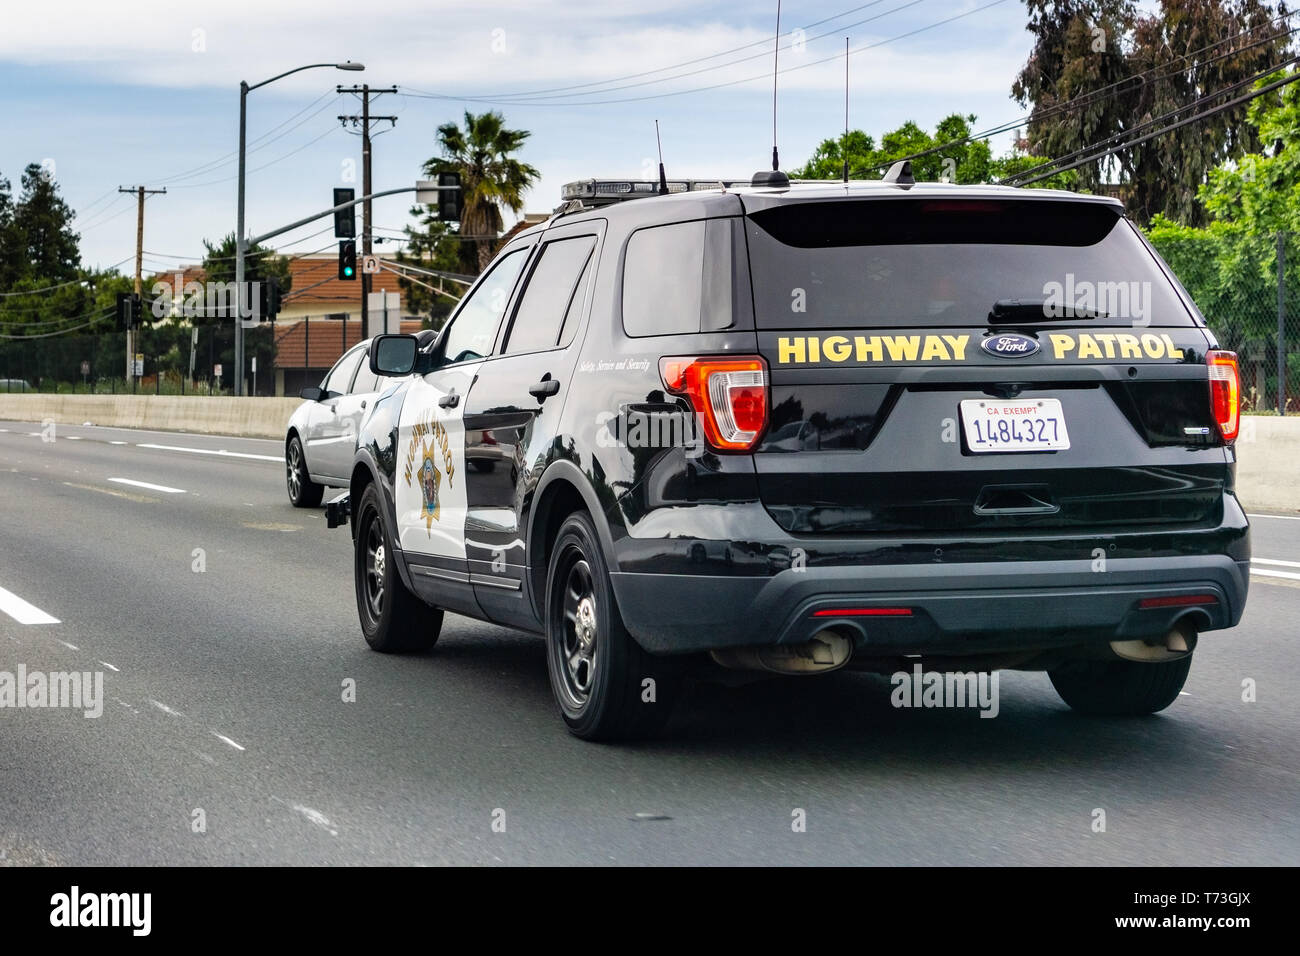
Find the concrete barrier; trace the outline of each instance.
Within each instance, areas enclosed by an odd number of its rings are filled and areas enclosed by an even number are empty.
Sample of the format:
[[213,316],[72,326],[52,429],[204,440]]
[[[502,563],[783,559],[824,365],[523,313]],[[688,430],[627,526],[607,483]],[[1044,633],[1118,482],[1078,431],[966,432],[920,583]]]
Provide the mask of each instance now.
[[0,391],[0,419],[33,422],[53,421],[60,424],[91,424],[103,426],[267,438],[283,438],[290,415],[302,402],[297,398],[163,396],[145,395],[93,395],[7,394]]
[[[279,439],[283,438],[290,415],[302,402],[296,398],[246,398],[133,395],[81,395],[7,394],[0,391],[0,420],[78,424],[89,422],[96,425]],[[1300,513],[1300,417],[1243,416],[1237,448],[1238,459],[1237,494],[1248,510]]]
[[1248,511],[1300,512],[1300,416],[1276,417],[1248,415],[1243,417],[1237,444],[1237,494]]

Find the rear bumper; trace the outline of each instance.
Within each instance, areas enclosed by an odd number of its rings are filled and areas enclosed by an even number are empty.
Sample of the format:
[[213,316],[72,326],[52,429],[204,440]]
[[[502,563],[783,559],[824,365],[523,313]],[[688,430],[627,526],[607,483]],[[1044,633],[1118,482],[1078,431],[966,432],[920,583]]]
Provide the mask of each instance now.
[[[1237,625],[1245,608],[1250,561],[1222,554],[1109,559],[1099,571],[1087,560],[979,562],[788,568],[770,576],[730,576],[613,572],[613,587],[627,628],[646,650],[657,653],[681,653],[739,646],[801,642],[827,626],[852,633],[859,653],[888,655],[918,653],[969,654],[1062,647],[1086,641],[1146,637],[1165,633],[1180,618],[1190,614],[1201,631]],[[1144,598],[1213,598],[1193,606],[1171,604],[1146,610],[1138,606]]]

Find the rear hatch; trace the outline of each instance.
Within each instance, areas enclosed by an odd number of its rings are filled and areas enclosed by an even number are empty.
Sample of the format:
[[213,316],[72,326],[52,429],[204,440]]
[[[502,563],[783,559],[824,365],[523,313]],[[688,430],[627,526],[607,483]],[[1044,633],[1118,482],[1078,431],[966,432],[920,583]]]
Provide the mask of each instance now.
[[791,201],[746,195],[746,227],[759,347],[771,370],[771,423],[754,456],[763,505],[788,532],[817,534],[973,532],[1013,529],[1127,530],[1218,521],[1230,461],[1212,412],[1205,358],[1212,340],[1177,292],[1157,258],[1113,202],[1083,198],[953,198],[901,194],[897,197]]

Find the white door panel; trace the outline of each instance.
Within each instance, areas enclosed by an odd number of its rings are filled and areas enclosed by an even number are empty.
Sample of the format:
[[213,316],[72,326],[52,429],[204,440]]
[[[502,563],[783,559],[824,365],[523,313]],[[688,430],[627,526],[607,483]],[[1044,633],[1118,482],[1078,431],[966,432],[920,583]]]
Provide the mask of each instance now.
[[[464,410],[466,397],[481,362],[474,362],[436,371],[413,381],[399,417],[398,458],[394,484],[400,547],[411,554],[465,560],[464,528],[466,515]],[[455,407],[441,407],[438,402],[453,391],[461,398]]]

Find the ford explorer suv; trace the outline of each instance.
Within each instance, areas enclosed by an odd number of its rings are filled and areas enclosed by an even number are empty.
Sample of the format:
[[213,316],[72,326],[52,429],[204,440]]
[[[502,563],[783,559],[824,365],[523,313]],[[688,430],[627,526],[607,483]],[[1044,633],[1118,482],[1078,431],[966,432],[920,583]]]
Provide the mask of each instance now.
[[[1002,668],[1045,671],[1067,705],[1089,715],[1150,715],[1177,700],[1201,635],[1237,625],[1247,597],[1250,526],[1233,490],[1240,392],[1236,355],[1223,349],[1179,282],[1114,200],[1065,192],[916,182],[902,163],[879,182],[791,184],[777,173],[738,184],[578,181],[556,216],[506,243],[429,347],[408,336],[378,336],[369,357],[376,375],[411,377],[376,400],[362,423],[347,495],[326,510],[331,523],[351,522],[357,604],[364,639],[378,652],[427,649],[449,611],[541,635],[557,709],[571,732],[586,739],[626,738],[662,729],[678,694],[685,661],[705,655],[726,668],[810,676],[835,670],[981,672]],[[500,468],[468,469],[489,447]]]

